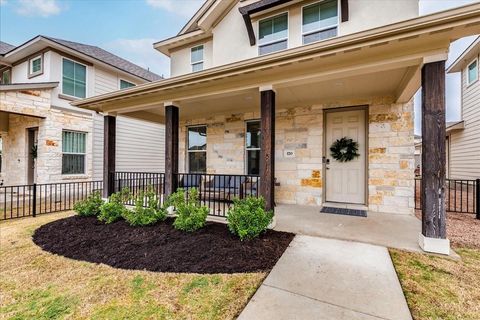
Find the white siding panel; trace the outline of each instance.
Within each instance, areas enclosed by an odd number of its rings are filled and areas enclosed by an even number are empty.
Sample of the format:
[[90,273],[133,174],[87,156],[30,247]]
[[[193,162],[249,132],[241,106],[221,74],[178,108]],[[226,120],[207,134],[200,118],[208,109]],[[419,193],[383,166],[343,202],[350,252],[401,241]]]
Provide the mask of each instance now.
[[93,121],[93,148],[92,152],[93,152],[92,158],[93,164],[93,179],[99,181],[103,179],[103,149],[104,143],[103,145],[104,135],[104,124],[103,115],[95,114]]
[[95,95],[105,94],[106,93],[118,90],[119,89],[118,78],[110,73],[109,73],[98,68],[96,68],[95,71]]
[[157,172],[164,172],[164,154],[165,135],[164,126],[160,124],[119,116],[117,119],[116,171]]
[[451,137],[450,154],[449,164],[450,168],[449,177],[452,179],[471,179],[480,178],[480,80],[467,87],[467,75],[465,71],[462,71],[462,118],[465,128],[460,131],[452,133]]

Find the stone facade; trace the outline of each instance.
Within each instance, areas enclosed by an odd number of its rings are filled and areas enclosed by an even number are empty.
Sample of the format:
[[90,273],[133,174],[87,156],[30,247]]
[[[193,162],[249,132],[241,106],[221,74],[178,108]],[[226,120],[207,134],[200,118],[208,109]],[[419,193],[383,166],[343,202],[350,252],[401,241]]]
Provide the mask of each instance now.
[[[394,104],[390,98],[381,98],[368,101],[341,103],[345,105],[368,105],[368,173],[368,208],[372,211],[391,213],[414,213],[414,145],[413,122],[413,103],[401,104]],[[324,154],[323,137],[323,123],[324,109],[338,107],[339,103],[326,105],[314,105],[306,107],[286,108],[277,107],[276,116],[275,174],[277,185],[275,191],[276,203],[282,203],[308,205],[321,205],[323,201],[323,169],[322,158]],[[180,122],[180,160],[179,167],[181,172],[187,172],[186,147],[187,127],[195,125],[207,125],[207,173],[238,174],[245,174],[245,121],[261,118],[259,112],[217,115],[206,118],[184,121]],[[295,158],[285,157],[285,151],[295,151]]]
[[[43,183],[91,180],[92,174],[92,164],[88,160],[92,155],[92,119],[90,114],[73,112],[55,108],[51,106],[51,89],[41,90],[14,91],[0,92],[0,111],[9,112],[9,131],[1,133],[3,144],[3,166],[1,175],[4,185],[19,185],[28,183],[28,161],[30,150],[28,150],[28,129],[37,128],[37,158],[35,162],[35,183]],[[87,132],[86,159],[86,173],[81,175],[62,175],[62,130],[69,130]]]

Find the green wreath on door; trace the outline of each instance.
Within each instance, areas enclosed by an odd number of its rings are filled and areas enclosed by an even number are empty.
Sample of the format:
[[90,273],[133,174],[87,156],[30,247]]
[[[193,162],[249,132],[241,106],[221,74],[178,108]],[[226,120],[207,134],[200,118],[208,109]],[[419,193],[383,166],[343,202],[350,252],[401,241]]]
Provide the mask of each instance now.
[[360,156],[358,153],[358,143],[352,139],[346,137],[340,138],[342,139],[338,139],[330,146],[331,155],[334,159],[340,162],[348,162]]

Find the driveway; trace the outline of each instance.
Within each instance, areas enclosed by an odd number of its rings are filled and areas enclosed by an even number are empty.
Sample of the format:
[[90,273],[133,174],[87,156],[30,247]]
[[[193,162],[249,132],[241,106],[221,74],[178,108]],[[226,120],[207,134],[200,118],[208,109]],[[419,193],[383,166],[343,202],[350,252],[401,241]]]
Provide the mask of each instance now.
[[412,320],[411,315],[387,249],[384,247],[362,243],[297,235],[238,318],[242,320],[263,319],[365,319]]

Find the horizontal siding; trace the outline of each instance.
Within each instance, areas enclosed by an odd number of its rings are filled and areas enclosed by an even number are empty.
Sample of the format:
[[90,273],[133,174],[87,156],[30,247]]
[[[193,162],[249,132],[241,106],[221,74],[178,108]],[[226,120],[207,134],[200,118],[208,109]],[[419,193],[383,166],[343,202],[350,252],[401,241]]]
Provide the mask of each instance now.
[[467,87],[467,75],[465,71],[462,71],[462,119],[464,122],[464,129],[451,134],[449,169],[449,177],[453,179],[471,179],[480,178],[480,80]]
[[95,90],[94,88],[95,95],[105,94],[106,93],[118,90],[119,89],[118,78],[115,76],[100,69],[96,68],[95,71]]
[[92,158],[93,164],[93,180],[103,180],[103,156],[104,124],[103,116],[95,114],[93,121],[93,148],[92,152],[93,152]]

